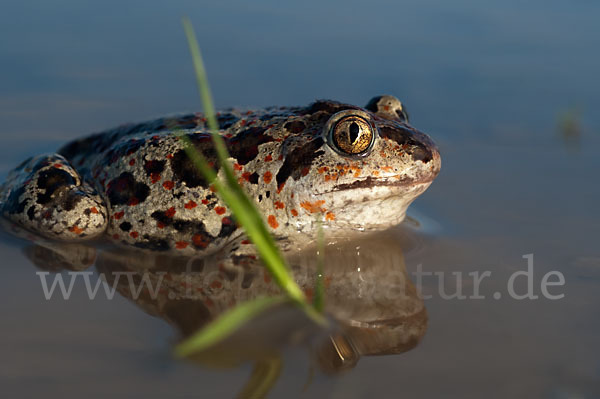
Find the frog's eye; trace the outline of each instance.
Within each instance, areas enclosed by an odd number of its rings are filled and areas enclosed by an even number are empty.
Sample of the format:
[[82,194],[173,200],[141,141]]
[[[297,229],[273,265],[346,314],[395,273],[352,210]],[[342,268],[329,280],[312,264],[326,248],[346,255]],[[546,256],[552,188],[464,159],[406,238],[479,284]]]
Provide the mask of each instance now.
[[374,130],[370,123],[362,117],[354,115],[343,117],[343,118],[336,122],[331,131],[331,141],[338,151],[345,154],[352,155],[360,155],[366,153],[371,147],[375,138]]

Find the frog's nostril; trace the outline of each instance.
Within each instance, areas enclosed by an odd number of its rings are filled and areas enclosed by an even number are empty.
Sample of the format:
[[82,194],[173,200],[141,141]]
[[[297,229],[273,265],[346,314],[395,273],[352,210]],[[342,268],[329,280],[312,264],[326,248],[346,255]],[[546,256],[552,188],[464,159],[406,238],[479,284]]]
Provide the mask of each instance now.
[[412,152],[412,156],[414,160],[418,160],[424,162],[422,163],[427,163],[432,160],[433,156],[432,152],[428,149],[423,147],[418,146],[418,147],[413,148]]

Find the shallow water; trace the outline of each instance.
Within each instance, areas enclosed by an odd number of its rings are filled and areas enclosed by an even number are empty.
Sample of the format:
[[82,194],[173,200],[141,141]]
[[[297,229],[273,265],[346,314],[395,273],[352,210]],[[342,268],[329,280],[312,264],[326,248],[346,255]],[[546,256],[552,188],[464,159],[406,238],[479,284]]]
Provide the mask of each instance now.
[[[300,343],[285,350],[282,373],[270,396],[310,396],[339,398],[392,397],[600,397],[600,265],[599,160],[596,149],[600,143],[600,89],[596,75],[600,67],[600,4],[589,1],[478,2],[429,0],[397,3],[307,2],[293,6],[271,1],[259,3],[225,2],[210,5],[184,1],[171,6],[161,2],[129,3],[105,2],[99,7],[71,1],[6,4],[0,17],[4,40],[0,44],[1,177],[28,155],[55,149],[66,140],[122,123],[200,108],[179,16],[189,14],[199,36],[217,106],[303,105],[319,97],[360,104],[381,93],[395,94],[406,103],[414,125],[432,136],[442,152],[442,172],[430,189],[413,204],[410,213],[421,227],[409,223],[387,234],[391,264],[397,273],[402,263],[416,286],[418,272],[444,272],[443,290],[439,290],[438,275],[423,275],[421,286],[428,318],[423,338],[415,348],[400,354],[361,357],[350,371],[333,376],[316,369],[311,376],[312,352]],[[231,397],[242,389],[253,369],[250,362],[231,368],[174,360],[170,352],[179,335],[177,324],[149,314],[150,309],[119,295],[88,300],[84,286],[76,285],[71,299],[45,300],[37,269],[22,253],[23,242],[3,235],[0,244],[4,271],[0,286],[2,308],[0,391],[3,397],[104,397],[110,393],[120,397]],[[533,254],[534,300],[509,296],[508,284],[513,273],[527,270],[527,254]],[[370,290],[361,304],[345,303],[331,312],[354,311],[376,319],[403,308],[379,301],[369,309]],[[472,272],[486,273],[478,292],[485,299],[445,299],[460,280],[465,296],[475,296]],[[565,296],[552,300],[540,290],[545,273],[562,272],[565,285],[548,287],[549,294]],[[524,276],[516,277],[515,294],[528,290]],[[376,274],[366,281],[384,286],[386,281]],[[353,266],[347,279],[358,276]]]

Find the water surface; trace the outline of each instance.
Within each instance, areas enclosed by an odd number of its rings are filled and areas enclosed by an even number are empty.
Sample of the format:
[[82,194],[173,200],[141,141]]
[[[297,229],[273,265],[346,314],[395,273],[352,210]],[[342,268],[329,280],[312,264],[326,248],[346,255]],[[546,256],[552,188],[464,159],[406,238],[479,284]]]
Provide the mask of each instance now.
[[[169,113],[199,109],[199,101],[179,16],[190,15],[199,36],[217,106],[303,105],[319,97],[363,105],[376,94],[391,93],[405,101],[414,125],[432,136],[442,152],[442,172],[432,186],[410,209],[422,228],[403,227],[390,233],[402,250],[407,273],[414,281],[414,271],[444,272],[446,293],[452,292],[458,271],[466,293],[472,294],[469,272],[492,273],[481,285],[482,299],[443,299],[435,277],[424,277],[423,292],[433,297],[423,301],[429,315],[425,334],[418,346],[402,354],[362,357],[353,369],[335,377],[317,371],[303,395],[334,398],[395,397],[552,397],[600,397],[600,265],[599,160],[596,149],[600,143],[600,90],[596,73],[600,68],[600,3],[582,0],[568,3],[555,1],[455,1],[357,2],[308,2],[286,6],[274,1],[254,2],[109,2],[95,6],[67,0],[58,2],[6,3],[1,14],[0,66],[1,176],[30,154],[55,150],[63,141],[130,121],[139,121]],[[104,397],[110,393],[122,397],[231,397],[243,386],[253,369],[250,363],[225,369],[174,360],[170,354],[178,330],[122,296],[89,300],[79,285],[70,300],[45,300],[36,267],[22,254],[23,243],[3,235],[0,250],[3,258],[1,351],[0,392],[6,397]],[[310,357],[304,346],[287,349],[282,373],[271,397],[301,396],[310,374]],[[527,269],[526,255],[533,253],[535,300],[519,300],[509,297],[506,286],[512,273]],[[542,298],[540,286],[544,274],[553,271],[563,273],[565,285],[549,288],[552,294],[565,294],[561,300]],[[521,278],[514,289],[521,294],[528,287]]]

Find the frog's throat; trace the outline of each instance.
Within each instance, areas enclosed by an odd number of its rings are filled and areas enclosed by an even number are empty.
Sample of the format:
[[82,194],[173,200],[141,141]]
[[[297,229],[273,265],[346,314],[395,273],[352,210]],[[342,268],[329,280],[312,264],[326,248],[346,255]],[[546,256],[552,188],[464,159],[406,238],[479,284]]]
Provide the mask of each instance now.
[[331,227],[342,229],[349,228],[363,230],[383,230],[401,223],[404,219],[409,205],[431,185],[432,180],[400,184],[392,183],[360,187],[356,186],[316,196],[330,204],[329,210],[335,215],[335,220],[330,223]]

